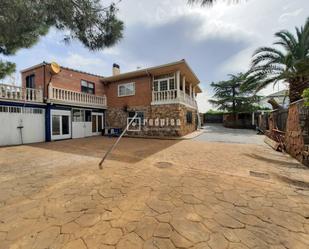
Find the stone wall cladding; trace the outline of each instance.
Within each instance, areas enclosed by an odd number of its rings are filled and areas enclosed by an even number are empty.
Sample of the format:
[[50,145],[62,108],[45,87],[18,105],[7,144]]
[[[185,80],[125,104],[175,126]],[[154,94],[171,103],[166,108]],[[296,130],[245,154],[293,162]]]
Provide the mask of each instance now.
[[304,133],[306,132],[304,128],[304,122],[301,118],[302,109],[304,108],[303,106],[303,102],[298,102],[293,103],[289,106],[289,110],[287,123],[285,137],[285,144],[287,152],[293,157],[299,160],[299,161],[304,162],[303,160],[304,142]]
[[[195,109],[185,106],[181,104],[171,104],[167,105],[140,106],[133,106],[127,108],[127,113],[124,109],[126,108],[108,108],[106,114],[106,118],[107,126],[112,127],[125,128],[127,123],[128,111],[144,111],[144,118],[148,120],[151,119],[154,120],[152,121],[169,118],[168,119],[180,120],[180,125],[178,126],[175,124],[173,127],[171,124],[162,126],[148,125],[142,126],[141,131],[135,132],[130,130],[127,134],[131,136],[144,137],[178,137],[183,136],[196,130],[197,124],[197,112]],[[186,118],[187,111],[192,111],[192,124],[188,124]]]

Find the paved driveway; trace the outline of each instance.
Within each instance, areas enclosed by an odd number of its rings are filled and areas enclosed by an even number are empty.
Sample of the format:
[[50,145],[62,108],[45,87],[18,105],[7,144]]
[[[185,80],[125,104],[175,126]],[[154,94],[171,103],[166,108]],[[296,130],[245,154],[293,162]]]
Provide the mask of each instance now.
[[250,144],[260,144],[260,145],[264,144],[263,139],[265,137],[256,134],[258,133],[254,130],[246,129],[232,129],[223,127],[222,124],[207,124],[207,125],[203,127],[203,133],[204,134],[194,139],[198,141],[217,142],[231,143]]
[[289,157],[273,151],[265,146],[253,144],[222,143],[194,141],[166,141],[125,138],[106,162],[101,172],[97,166],[102,154],[114,140],[99,137],[25,146],[0,148],[0,249],[32,248],[43,249],[47,248],[86,249],[159,249],[188,248],[192,249],[259,248],[309,248],[309,172],[298,163]]

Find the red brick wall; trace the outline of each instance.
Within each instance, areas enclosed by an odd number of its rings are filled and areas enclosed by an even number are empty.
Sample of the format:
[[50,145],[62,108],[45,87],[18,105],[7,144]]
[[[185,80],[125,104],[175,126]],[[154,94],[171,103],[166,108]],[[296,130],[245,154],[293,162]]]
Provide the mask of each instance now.
[[[52,75],[51,81],[53,86],[79,92],[81,91],[81,80],[84,80],[92,82],[95,84],[95,95],[107,95],[107,105],[111,107],[136,106],[146,106],[150,105],[152,97],[151,94],[151,77],[146,76],[135,78],[123,80],[117,82],[113,82],[106,85],[103,84],[100,77],[62,68],[61,67],[61,72],[56,75]],[[28,75],[35,74],[35,84],[36,88],[44,88],[44,66],[41,66],[22,73],[22,84],[25,88],[26,82],[26,78]],[[135,82],[135,96],[130,96],[118,97],[118,84],[129,83],[131,82]],[[44,97],[46,97],[48,93],[48,84],[50,81],[51,76],[50,72],[49,65],[45,65],[45,90]]]
[[44,66],[41,66],[34,69],[30,70],[29,70],[26,72],[24,72],[21,74],[22,78],[22,86],[25,87],[26,87],[26,77],[33,74],[35,75],[35,88],[37,88],[41,87],[43,90],[44,84]]
[[[95,95],[101,96],[105,94],[105,87],[101,80],[102,78],[92,75],[62,68],[60,73],[51,77],[49,65],[45,65],[45,92],[44,96],[46,97],[48,91],[47,86],[51,79],[53,86],[70,90],[74,91],[81,92],[81,80],[84,80],[95,83]],[[41,87],[43,88],[44,84],[44,65],[36,68],[22,73],[22,84],[25,88],[26,82],[26,76],[33,74],[35,74],[35,84],[36,88]]]
[[[122,80],[117,82],[113,82],[108,84],[106,89],[107,95],[107,103],[108,107],[114,107],[121,108],[127,105],[128,106],[147,106],[151,104],[152,95],[151,94],[151,77],[146,76],[144,77],[135,78],[124,80]],[[132,83],[130,82],[135,82],[135,95],[131,96],[128,96],[118,97],[118,85],[121,84],[128,83]]]

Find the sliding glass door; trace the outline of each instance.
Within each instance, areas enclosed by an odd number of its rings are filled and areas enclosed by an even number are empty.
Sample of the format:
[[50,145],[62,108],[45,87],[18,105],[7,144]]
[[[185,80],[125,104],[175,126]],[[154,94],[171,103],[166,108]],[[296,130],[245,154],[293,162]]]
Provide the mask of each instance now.
[[102,134],[102,131],[104,127],[103,117],[103,113],[94,113],[93,111],[92,116],[92,134],[94,135],[98,135]]
[[66,139],[71,138],[71,113],[70,111],[58,110],[51,110],[51,139],[54,140]]

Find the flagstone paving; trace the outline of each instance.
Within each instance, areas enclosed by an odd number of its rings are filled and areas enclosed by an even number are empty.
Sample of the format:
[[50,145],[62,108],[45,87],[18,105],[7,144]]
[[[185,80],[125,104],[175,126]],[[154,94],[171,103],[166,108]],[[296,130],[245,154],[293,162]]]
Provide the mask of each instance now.
[[103,153],[114,140],[101,137],[91,138],[15,147],[0,148],[0,249],[34,248],[39,249],[51,248],[80,249],[168,249],[181,248],[200,249],[251,248],[296,249],[309,248],[309,171],[288,156],[273,151],[266,146],[251,144],[232,144],[191,141],[169,141],[125,138],[105,163],[103,170],[98,170],[98,163]]

